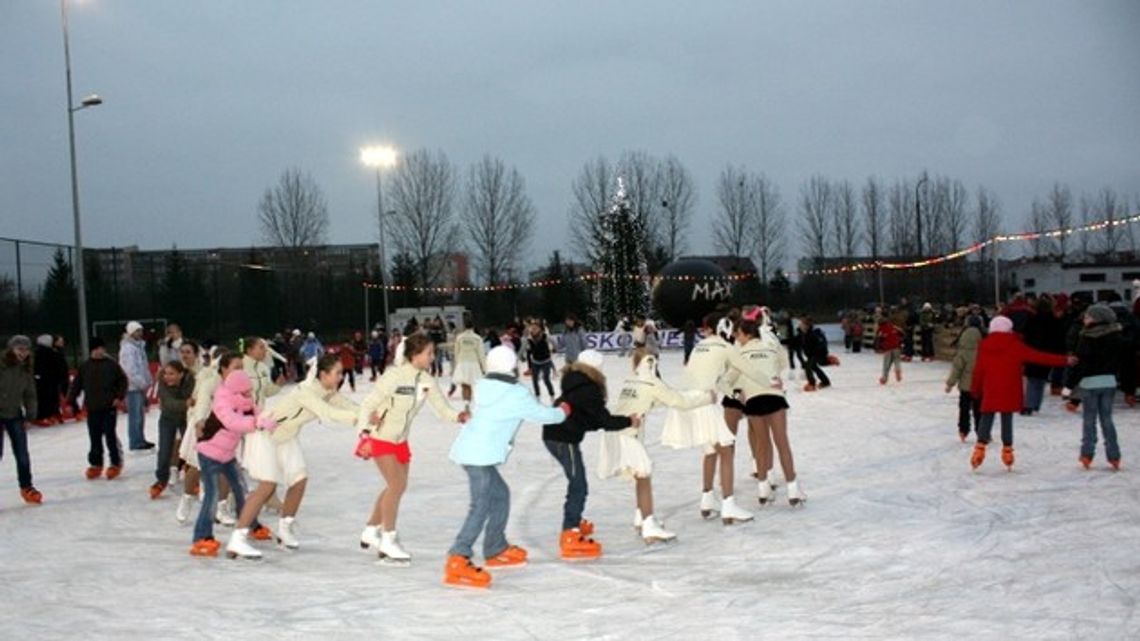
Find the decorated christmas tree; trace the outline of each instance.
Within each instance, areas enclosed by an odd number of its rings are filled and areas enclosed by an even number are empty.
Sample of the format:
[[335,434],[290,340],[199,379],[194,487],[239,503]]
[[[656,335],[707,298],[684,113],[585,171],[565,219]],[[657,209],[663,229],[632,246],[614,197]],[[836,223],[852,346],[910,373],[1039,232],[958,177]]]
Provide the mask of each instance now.
[[623,180],[619,177],[617,191],[609,208],[600,218],[603,241],[595,268],[600,277],[594,288],[595,306],[604,328],[612,327],[623,317],[631,319],[646,314],[648,309],[648,277],[645,253],[646,222],[637,216],[630,205]]

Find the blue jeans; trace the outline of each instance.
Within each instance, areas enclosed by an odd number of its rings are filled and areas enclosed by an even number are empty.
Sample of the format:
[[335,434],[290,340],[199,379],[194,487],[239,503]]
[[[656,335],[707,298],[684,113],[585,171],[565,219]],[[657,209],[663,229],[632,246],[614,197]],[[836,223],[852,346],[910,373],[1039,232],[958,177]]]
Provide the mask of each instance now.
[[[988,444],[991,440],[992,430],[995,418],[995,413],[982,413],[976,429],[977,439],[978,443]],[[1001,412],[1001,437],[1003,446],[1013,446],[1013,417],[1012,413],[1006,412]]]
[[239,515],[244,508],[245,491],[236,458],[224,464],[199,453],[198,457],[203,489],[202,504],[194,529],[193,542],[205,538],[213,538],[213,528],[216,510],[217,476],[220,473],[224,475],[229,483],[236,503],[236,510]]
[[1026,390],[1024,408],[1036,412],[1040,411],[1044,395],[1045,387],[1047,383],[1046,379],[1026,377]]
[[[16,462],[18,482],[21,489],[29,488],[33,486],[24,417],[0,419],[0,424],[8,435]],[[0,458],[3,458],[3,435],[0,433]]]
[[132,390],[127,392],[126,398],[128,410],[128,443],[131,450],[141,449],[146,443],[144,431],[146,406],[146,390]]
[[509,516],[510,500],[509,489],[499,473],[496,466],[463,466],[463,467],[469,478],[471,500],[465,521],[449,552],[450,555],[459,555],[470,558],[473,554],[473,546],[480,533],[483,532],[483,555],[485,559],[493,558],[504,551],[509,546],[504,533]]
[[568,480],[568,486],[564,506],[564,514],[562,526],[562,531],[578,528],[581,522],[588,491],[587,479],[581,452],[578,444],[544,440],[544,443],[548,450],[561,465]]
[[1117,436],[1112,416],[1112,406],[1116,391],[1115,387],[1102,389],[1082,390],[1083,418],[1083,432],[1081,446],[1081,456],[1090,458],[1094,458],[1097,440],[1097,432],[1096,425],[1098,417],[1104,434],[1106,454],[1109,461],[1119,461],[1121,457]]

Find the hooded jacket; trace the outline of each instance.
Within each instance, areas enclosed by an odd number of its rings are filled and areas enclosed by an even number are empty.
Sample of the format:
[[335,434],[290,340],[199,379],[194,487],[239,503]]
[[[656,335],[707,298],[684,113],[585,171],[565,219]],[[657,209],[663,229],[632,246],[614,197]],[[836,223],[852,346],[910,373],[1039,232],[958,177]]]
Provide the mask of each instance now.
[[975,327],[967,327],[958,338],[957,349],[951,365],[951,370],[946,382],[947,387],[957,385],[961,392],[970,392],[977,359],[978,348],[982,338],[981,331]]
[[1064,367],[1067,363],[1066,356],[1039,352],[1025,345],[1017,335],[1007,332],[995,332],[981,341],[970,387],[971,394],[981,399],[981,413],[1004,413],[1020,411],[1024,408],[1022,377],[1024,363],[1034,363],[1050,367]]
[[553,423],[565,420],[567,416],[561,408],[545,406],[538,402],[528,389],[511,377],[493,374],[477,382],[474,389],[472,417],[462,428],[451,448],[449,458],[459,465],[480,466],[498,465],[505,462],[513,446],[515,436],[523,421],[539,424]]
[[586,432],[596,430],[617,431],[631,426],[630,417],[611,414],[605,406],[606,383],[605,377],[600,371],[581,362],[577,362],[565,368],[561,381],[561,395],[555,404],[565,401],[572,406],[572,414],[559,424],[547,424],[543,429],[543,440],[576,444],[582,441]]
[[585,334],[580,325],[576,325],[571,330],[568,326],[562,335],[562,349],[567,363],[574,363],[578,358],[579,354],[587,348]]
[[729,375],[732,388],[741,390],[745,398],[767,395],[785,396],[781,382],[780,386],[773,385],[774,381],[780,381],[782,373],[788,366],[787,352],[775,337],[753,338],[736,350],[730,353],[729,362],[734,371]]
[[[243,434],[254,432],[258,428],[257,407],[252,399],[244,396],[244,392],[251,389],[251,384],[247,375],[242,372],[233,372],[218,387],[213,397],[212,412],[224,426],[208,440],[198,442],[196,448],[199,453],[222,464],[232,461]],[[267,427],[273,424],[268,422]]]
[[277,394],[282,389],[272,380],[271,368],[261,361],[257,361],[248,355],[243,355],[242,360],[243,369],[249,378],[252,385],[254,403],[260,406],[264,406],[267,399]]
[[153,383],[146,354],[144,342],[124,334],[119,351],[119,364],[128,378],[128,390],[134,392],[147,390]]
[[[1121,364],[1127,353],[1120,323],[1098,323],[1084,328],[1080,333],[1075,353],[1079,362],[1070,368],[1066,375],[1065,386],[1069,388],[1083,387],[1090,389],[1101,387],[1116,387],[1116,375],[1120,372]],[[1097,377],[1103,377],[1099,386],[1096,381],[1088,380]]]
[[[33,367],[36,382],[37,398],[43,400],[46,405],[49,398],[56,398],[67,393],[69,381],[69,374],[68,367],[65,357],[59,351],[48,345],[37,344],[34,350]],[[58,409],[58,405],[54,403],[49,404]]]
[[10,364],[7,355],[0,355],[0,419],[21,418],[34,418],[37,413],[37,399],[35,383],[30,362]]
[[271,413],[277,423],[277,427],[272,434],[272,440],[278,443],[283,443],[297,437],[302,427],[316,419],[324,423],[335,423],[351,426],[355,424],[359,411],[358,405],[334,390],[326,390],[315,377],[310,377],[297,385],[270,408]]
[[454,360],[455,365],[466,362],[477,363],[480,371],[485,373],[487,370],[485,360],[485,352],[482,338],[472,329],[468,328],[456,336],[454,346]]

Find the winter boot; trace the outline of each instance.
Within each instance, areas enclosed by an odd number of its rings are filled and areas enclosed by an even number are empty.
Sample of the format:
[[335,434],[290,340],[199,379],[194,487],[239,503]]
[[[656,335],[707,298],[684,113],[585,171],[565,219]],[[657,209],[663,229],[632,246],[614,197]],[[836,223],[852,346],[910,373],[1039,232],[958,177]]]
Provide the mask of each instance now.
[[380,559],[387,564],[406,566],[410,564],[411,556],[400,544],[396,531],[380,531],[380,544],[378,547],[377,552]]
[[1003,446],[1001,453],[1001,460],[1006,467],[1011,470],[1014,463],[1014,451],[1012,446]]
[[459,555],[451,555],[445,564],[443,581],[445,585],[461,587],[488,588],[492,580],[491,575],[481,568],[474,565],[469,558]]
[[361,534],[360,539],[360,548],[363,550],[378,550],[380,546],[379,526],[373,525],[367,525]]
[[216,540],[212,538],[205,538],[195,541],[189,551],[191,556],[197,556],[216,557],[220,548],[220,543]]
[[29,486],[20,490],[21,496],[25,502],[30,505],[37,505],[42,503],[43,496],[42,493],[32,486]]
[[730,496],[723,499],[721,507],[721,516],[723,524],[730,525],[739,522],[749,521],[753,519],[753,514],[736,505],[734,496]]
[[226,547],[227,556],[232,559],[239,558],[257,560],[262,558],[262,554],[250,544],[248,539],[249,533],[249,528],[234,529]]
[[152,500],[156,499],[160,496],[167,486],[167,484],[160,482],[155,482],[149,489],[149,495]]
[[798,480],[788,482],[787,488],[789,504],[794,507],[801,505],[806,503],[807,497],[800,487]]
[[975,446],[970,459],[970,463],[972,468],[976,469],[980,467],[984,461],[986,454],[986,450],[987,444],[979,442]]
[[707,519],[711,518],[720,513],[721,509],[721,501],[716,497],[715,492],[710,490],[702,493],[700,503],[700,514],[702,518]]
[[121,475],[122,471],[122,466],[112,466],[106,469],[106,480],[113,480],[117,478]]
[[650,515],[643,520],[641,528],[641,537],[646,544],[661,542],[673,541],[676,537],[675,533],[666,530],[661,522],[656,519],[653,515]]
[[291,517],[283,517],[279,519],[279,528],[275,537],[277,543],[287,549],[294,550],[299,549],[299,542],[296,536],[294,528],[295,518]]
[[603,552],[601,544],[582,535],[578,529],[570,529],[562,532],[560,543],[561,558],[568,560],[591,559],[599,558]]
[[595,529],[594,523],[586,519],[582,519],[579,526],[579,530],[583,536],[590,536],[594,533]]
[[507,548],[498,554],[485,560],[485,565],[489,568],[523,567],[527,565],[528,555],[527,550],[510,544]]
[[774,491],[772,485],[767,482],[767,480],[761,480],[758,485],[759,492],[758,499],[760,505],[764,505],[772,501],[774,496]]
[[180,523],[185,523],[188,521],[192,505],[195,499],[194,495],[184,493],[181,497],[176,512],[176,520]]
[[1090,469],[1093,461],[1092,457],[1082,455],[1079,459],[1079,462],[1083,467],[1086,470]]
[[89,480],[93,480],[97,479],[102,476],[103,472],[103,467],[91,466],[86,469],[85,473],[85,477]]

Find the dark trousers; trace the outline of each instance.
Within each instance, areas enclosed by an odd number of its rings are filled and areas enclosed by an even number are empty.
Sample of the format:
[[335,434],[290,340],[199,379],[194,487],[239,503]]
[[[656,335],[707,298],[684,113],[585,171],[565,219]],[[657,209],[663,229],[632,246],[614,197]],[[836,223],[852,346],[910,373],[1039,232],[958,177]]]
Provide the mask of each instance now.
[[817,376],[820,384],[826,386],[830,386],[830,380],[820,366],[818,360],[814,357],[809,357],[804,365],[805,373],[809,384],[816,385]]
[[920,330],[921,342],[921,354],[922,358],[933,359],[935,354],[934,343],[934,328],[923,328]]
[[853,342],[850,350],[854,353],[861,353],[863,345],[863,337],[860,335],[854,335],[853,338]]
[[156,472],[156,480],[164,485],[169,483],[170,477],[171,458],[176,440],[184,435],[186,430],[185,415],[182,415],[182,421],[163,415],[159,419],[159,439],[157,451]]
[[980,421],[980,401],[972,396],[971,392],[965,391],[961,391],[959,397],[959,407],[958,426],[959,432],[963,435],[969,434],[971,427],[971,418],[972,416],[974,428],[977,429]]
[[542,363],[533,363],[531,369],[532,381],[536,397],[541,395],[539,383],[541,377],[546,387],[551,398],[553,399],[555,395],[551,381],[551,374],[553,370],[553,363],[550,361]]
[[111,466],[122,467],[122,450],[116,433],[117,411],[113,408],[102,410],[88,410],[87,421],[90,446],[88,457],[89,465],[95,467],[103,467],[104,461],[104,441],[109,455]]
[[567,493],[564,504],[564,513],[562,525],[562,531],[576,528],[580,525],[588,491],[588,487],[585,469],[579,445],[575,444],[544,440],[545,446],[554,458],[561,464],[568,481]]
[[[977,439],[979,443],[988,444],[991,440],[992,430],[995,418],[995,413],[982,413],[977,428]],[[1003,446],[1013,446],[1013,414],[1009,412],[1001,412],[1001,437]]]
[[[0,419],[0,424],[8,435],[16,461],[18,480],[21,490],[32,487],[32,476],[24,417]],[[3,458],[3,435],[0,433],[0,458]]]
[[353,368],[345,368],[343,377],[337,388],[343,387],[343,385],[346,380],[349,382],[350,388],[355,392],[355,374]]
[[909,326],[904,329],[903,336],[903,355],[909,358],[914,357],[914,327]]

